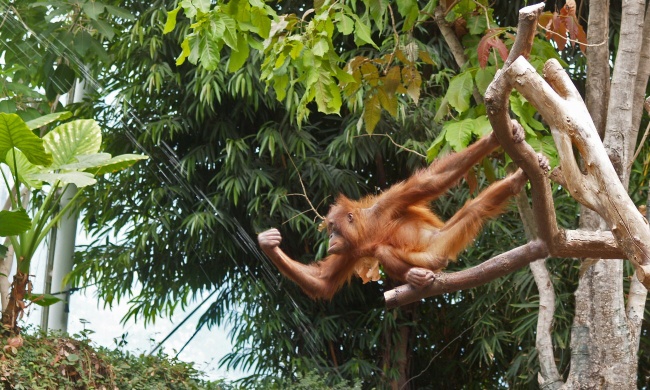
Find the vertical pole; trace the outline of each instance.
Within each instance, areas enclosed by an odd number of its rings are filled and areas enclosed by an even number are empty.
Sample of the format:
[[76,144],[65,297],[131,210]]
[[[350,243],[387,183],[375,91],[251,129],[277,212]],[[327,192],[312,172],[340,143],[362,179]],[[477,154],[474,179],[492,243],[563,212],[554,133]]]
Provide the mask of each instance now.
[[[62,216],[57,226],[52,229],[50,236],[47,265],[45,276],[44,290],[45,294],[52,294],[63,300],[50,306],[43,307],[41,319],[41,328],[46,329],[58,330],[67,332],[70,299],[69,284],[63,284],[63,278],[72,271],[77,230],[78,213],[71,209],[66,215]],[[84,94],[84,80],[77,80],[68,97],[68,104],[82,101]],[[77,187],[71,184],[66,187],[61,198],[59,208],[63,208],[68,204],[77,191]]]
[[[77,231],[77,213],[72,210],[62,217],[50,243],[54,248],[48,252],[52,255],[48,260],[48,267],[50,279],[50,291],[45,293],[50,293],[63,300],[48,307],[44,307],[42,318],[46,323],[47,328],[54,330],[67,331],[69,308],[69,301],[70,295],[69,291],[70,286],[63,283],[63,279],[67,274],[71,272],[73,266],[75,242]],[[69,202],[77,191],[76,185],[68,185],[62,196],[60,203],[61,208],[65,207]]]

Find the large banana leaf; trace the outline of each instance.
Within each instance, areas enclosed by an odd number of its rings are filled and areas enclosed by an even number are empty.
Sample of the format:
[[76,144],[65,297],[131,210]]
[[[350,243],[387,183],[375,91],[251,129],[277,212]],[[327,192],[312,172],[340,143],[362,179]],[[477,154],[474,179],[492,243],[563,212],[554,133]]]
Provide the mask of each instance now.
[[11,211],[4,210],[0,211],[0,236],[4,237],[18,235],[30,229],[32,222],[26,211],[22,209]]
[[51,168],[58,169],[65,165],[78,162],[78,156],[87,155],[98,153],[101,145],[102,136],[100,126],[93,120],[76,120],[59,126],[43,137],[45,144],[45,149],[52,154],[53,160]]
[[22,151],[27,159],[33,164],[38,165],[47,166],[52,163],[52,156],[45,150],[43,140],[34,134],[20,117],[16,114],[0,113],[0,162],[5,162],[9,150],[16,148]]
[[[30,163],[23,153],[16,149],[12,149],[7,154],[7,163],[12,172],[17,172],[19,181],[29,187],[37,189],[41,189],[42,185],[42,181],[33,179],[32,175],[43,172],[43,167]],[[14,169],[16,165],[17,169]],[[14,165],[14,160],[16,164]]]
[[30,180],[40,180],[49,183],[53,185],[58,182],[65,184],[74,184],[79,188],[95,184],[96,182],[92,174],[85,172],[78,172],[75,171],[71,172],[49,173],[42,173],[29,175]]
[[136,161],[147,159],[148,157],[144,155],[126,154],[113,157],[107,153],[95,153],[97,154],[81,155],[76,158],[77,162],[64,165],[60,167],[63,170],[67,170],[82,171],[90,173],[94,175],[103,175],[101,174],[116,172],[127,168],[138,162]]
[[34,119],[26,122],[26,124],[30,130],[34,130],[51,123],[57,120],[64,120],[72,116],[72,113],[68,111],[63,111],[65,112],[60,112],[48,114]]
[[141,160],[148,159],[148,156],[143,155],[131,154],[124,154],[117,156],[113,157],[103,162],[85,170],[87,172],[89,172],[95,175],[99,175],[116,172],[127,168],[131,166],[137,162]]

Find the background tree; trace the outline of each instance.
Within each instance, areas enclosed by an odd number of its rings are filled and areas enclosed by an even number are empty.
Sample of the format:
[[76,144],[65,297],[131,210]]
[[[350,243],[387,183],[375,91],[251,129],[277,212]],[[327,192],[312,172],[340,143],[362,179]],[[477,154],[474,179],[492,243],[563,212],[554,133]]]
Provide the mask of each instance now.
[[[0,245],[0,293],[2,297],[3,323],[5,331],[18,332],[17,322],[23,315],[27,300],[46,307],[60,299],[46,294],[34,294],[29,278],[32,258],[53,227],[60,222],[63,216],[77,206],[76,200],[83,187],[94,184],[94,175],[101,175],[127,167],[137,160],[137,156],[119,156],[112,159],[110,154],[98,153],[101,145],[101,130],[93,120],[71,121],[64,123],[71,115],[62,109],[62,95],[74,95],[75,80],[82,75],[90,76],[91,67],[82,65],[81,56],[93,61],[106,53],[101,46],[102,34],[112,34],[112,28],[104,21],[113,17],[132,19],[132,15],[118,7],[88,3],[56,3],[56,8],[48,8],[43,3],[25,6],[19,10],[12,4],[1,2],[0,7],[3,12],[0,33],[4,44],[0,56],[8,65],[2,70],[1,128],[1,148],[2,176],[7,195],[2,214],[4,245]],[[33,32],[28,23],[39,29],[49,28],[50,35],[47,40]],[[13,283],[8,281],[13,268]],[[52,123],[61,123],[56,128]],[[64,206],[63,199],[69,196]]]

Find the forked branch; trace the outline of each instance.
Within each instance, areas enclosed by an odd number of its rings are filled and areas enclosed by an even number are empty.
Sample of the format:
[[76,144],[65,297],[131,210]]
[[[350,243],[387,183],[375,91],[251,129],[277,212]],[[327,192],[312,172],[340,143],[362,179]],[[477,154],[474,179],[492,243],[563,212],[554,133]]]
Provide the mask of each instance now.
[[[533,212],[539,240],[512,250],[487,261],[482,265],[463,271],[438,275],[432,286],[419,290],[404,286],[385,293],[387,306],[394,307],[432,295],[478,286],[516,269],[540,257],[551,256],[564,257],[629,258],[635,266],[638,278],[646,287],[650,286],[650,229],[623,187],[610,161],[583,101],[567,75],[556,60],[549,60],[545,67],[545,81],[525,59],[531,49],[538,18],[545,4],[538,4],[521,9],[517,37],[504,68],[498,72],[486,93],[487,113],[493,128],[504,149],[526,173],[530,180]],[[513,143],[511,137],[513,122],[509,115],[509,97],[513,89],[517,89],[540,113],[551,129],[559,153],[563,182],[574,198],[584,205],[597,211],[611,227],[611,232],[599,232],[558,229],[554,204],[548,177],[539,165],[535,150],[525,142]],[[583,170],[577,165],[576,158],[584,162]],[[574,148],[580,155],[574,156]]]

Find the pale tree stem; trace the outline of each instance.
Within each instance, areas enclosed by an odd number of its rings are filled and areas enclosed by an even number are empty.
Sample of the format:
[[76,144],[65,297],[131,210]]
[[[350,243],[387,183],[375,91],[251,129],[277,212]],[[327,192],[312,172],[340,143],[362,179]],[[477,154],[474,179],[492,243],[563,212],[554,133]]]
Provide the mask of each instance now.
[[[650,6],[646,10],[643,31],[642,47],[640,53],[639,68],[635,84],[633,109],[632,118],[631,132],[629,139],[632,145],[628,146],[630,150],[634,151],[643,113],[643,109],[645,98],[645,93],[650,75]],[[630,166],[633,161],[629,161]]]
[[9,300],[10,283],[8,276],[11,270],[13,262],[14,256],[14,250],[12,245],[11,247],[9,238],[4,239],[4,245],[9,247],[9,248],[4,258],[0,258],[0,300],[2,307],[2,311],[6,310]]
[[[632,344],[638,353],[638,351],[640,336],[648,291],[636,277],[632,276],[628,295],[627,310],[626,309],[627,314],[628,324],[632,338]],[[646,219],[650,221],[650,194],[649,192],[646,204]]]
[[[555,309],[555,294],[550,275],[545,263],[545,258],[541,258],[529,264],[530,268],[537,286],[540,300],[536,333],[536,348],[538,352],[538,357],[540,365],[540,374],[538,378],[539,385],[541,389],[558,389],[562,387],[563,382],[558,370],[555,360],[552,338],[551,334]],[[534,225],[534,214],[529,204],[525,190],[522,190],[516,199],[517,206],[528,240],[532,240],[536,238],[536,229]]]
[[585,103],[600,137],[604,137],[607,116],[606,116],[610,90],[610,68],[609,61],[610,57],[609,44],[609,0],[591,0],[589,3],[589,10],[587,36],[587,43],[603,43],[602,45],[588,46],[586,50],[587,65],[587,74]]
[[[640,125],[643,109],[645,98],[645,92],[650,74],[650,6],[646,10],[643,31],[643,39],[642,48],[640,54],[641,57],[635,87],[632,126],[632,130],[638,132]],[[626,312],[632,341],[632,346],[638,353],[639,342],[645,307],[648,291],[634,276],[631,279]],[[650,221],[650,193],[647,200],[646,219]],[[632,160],[627,163],[628,171],[633,163]],[[630,150],[634,150],[636,144],[629,145]]]

